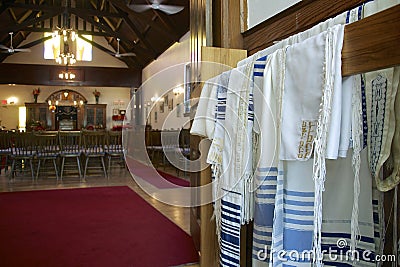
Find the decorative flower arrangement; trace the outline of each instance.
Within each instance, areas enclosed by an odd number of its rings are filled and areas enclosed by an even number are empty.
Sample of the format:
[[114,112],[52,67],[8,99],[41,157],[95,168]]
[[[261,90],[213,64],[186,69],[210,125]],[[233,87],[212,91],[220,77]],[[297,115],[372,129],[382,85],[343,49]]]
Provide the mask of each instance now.
[[40,94],[40,88],[37,88],[33,89],[33,95],[36,96]]
[[101,93],[95,89],[95,92],[94,90],[93,94],[95,97],[99,97]]

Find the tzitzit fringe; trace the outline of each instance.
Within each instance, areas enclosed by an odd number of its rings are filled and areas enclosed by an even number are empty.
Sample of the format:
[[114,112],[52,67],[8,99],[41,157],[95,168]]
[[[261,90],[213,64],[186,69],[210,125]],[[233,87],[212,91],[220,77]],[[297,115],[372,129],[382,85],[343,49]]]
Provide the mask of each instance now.
[[[362,112],[361,93],[361,77],[358,75],[353,77],[352,98],[352,135],[353,149],[352,164],[354,175],[354,194],[352,214],[351,223],[351,236],[350,251],[356,251],[357,243],[360,231],[358,222],[359,216],[359,206],[360,184],[360,178],[359,176],[361,159],[360,158],[361,149],[362,149],[361,141],[363,134],[363,128],[361,116]],[[356,260],[354,257],[352,260],[354,265]]]
[[315,258],[313,259],[315,266],[319,267],[323,266],[322,239],[321,235],[322,227],[322,195],[325,190],[324,186],[326,174],[326,164],[325,160],[328,128],[330,123],[332,98],[333,92],[333,76],[335,63],[334,60],[334,42],[336,36],[335,31],[329,28],[325,38],[325,56],[324,79],[325,85],[323,89],[323,93],[321,106],[316,133],[314,152],[313,173],[315,195],[314,204],[314,231],[313,246]]

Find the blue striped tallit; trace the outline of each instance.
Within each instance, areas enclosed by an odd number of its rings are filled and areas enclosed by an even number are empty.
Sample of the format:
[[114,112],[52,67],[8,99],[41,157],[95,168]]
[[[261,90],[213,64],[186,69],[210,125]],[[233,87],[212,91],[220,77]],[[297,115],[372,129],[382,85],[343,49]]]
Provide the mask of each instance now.
[[248,65],[241,68],[232,70],[229,78],[226,102],[226,110],[224,138],[224,146],[222,160],[222,172],[220,182],[223,193],[221,204],[221,219],[220,266],[240,266],[240,229],[241,225],[249,221],[252,216],[250,206],[252,194],[248,185],[252,177],[252,162],[251,158],[252,152],[252,131],[253,127],[252,82],[249,78],[249,73],[254,66]]
[[[255,112],[256,128],[259,132],[259,148],[257,161],[258,165],[255,178],[255,201],[254,220],[252,260],[253,266],[268,266],[270,259],[270,255],[273,227],[273,219],[276,211],[275,207],[275,197],[278,185],[277,181],[279,172],[279,158],[274,155],[274,151],[279,151],[279,147],[280,143],[279,138],[280,134],[278,130],[279,122],[276,118],[280,117],[280,112],[283,84],[285,56],[285,49],[280,49],[266,58],[260,59],[256,64],[254,75]],[[262,76],[260,71],[265,67]]]
[[[256,169],[254,181],[256,189],[254,197],[254,212],[253,241],[252,256],[254,265],[260,262],[268,262],[272,239],[272,229],[277,181],[277,167],[259,167]],[[265,56],[257,59],[254,65],[253,75],[254,93],[256,95],[255,102],[256,106],[262,97],[261,95],[264,79],[264,71],[266,66],[267,56]],[[258,116],[256,116],[254,126],[255,130],[259,135],[260,131]],[[256,115],[262,116],[262,112]]]
[[[240,248],[241,208],[237,203],[239,201],[232,201],[235,197],[235,193],[231,192],[222,198],[221,203],[221,225],[220,254],[220,266],[240,266]],[[236,196],[240,197],[239,195]]]
[[[230,117],[230,123],[238,118],[231,116],[235,112],[240,113],[240,110],[226,110],[228,101],[235,101],[237,97],[236,93],[247,94],[247,100],[242,102],[246,97],[238,99],[236,108],[242,108],[242,114],[247,122],[241,131],[232,126],[231,132],[238,135],[237,139],[229,140],[231,146],[235,147],[240,145],[243,150],[247,149],[247,158],[251,157],[252,132],[254,116],[253,113],[253,98],[251,90],[251,84],[243,81],[242,73],[235,72],[235,78],[244,84],[241,91],[230,91],[229,95],[227,91],[233,89],[228,87],[231,73],[226,71],[219,76],[219,85],[217,91],[216,125],[213,139],[207,159],[208,162],[212,164],[213,174],[215,178],[214,189],[216,197],[214,213],[216,219],[218,240],[220,245],[220,266],[239,266],[240,262],[240,232],[241,224],[249,221],[252,217],[251,201],[252,197],[251,186],[246,186],[251,178],[252,168],[252,163],[248,166],[238,166],[237,163],[243,162],[243,158],[236,158],[244,154],[231,153],[227,153],[226,148],[226,117]],[[231,158],[235,164],[230,167],[239,170],[238,174],[243,170],[243,177],[233,177],[230,169],[227,163]],[[239,140],[240,133],[244,136]],[[227,179],[233,178],[233,182]],[[236,121],[237,125],[241,121]],[[229,105],[230,108],[235,105]]]
[[[312,178],[312,161],[302,162],[284,161],[277,179],[277,191],[275,205],[275,216],[273,228],[273,266],[311,266],[314,255],[311,253],[313,248],[314,185]],[[346,256],[350,249],[352,206],[353,194],[352,196],[353,174],[351,156],[333,161],[328,161],[327,165],[326,188],[323,199],[322,249],[324,253],[323,264],[327,266],[354,266],[351,258]],[[361,188],[359,221],[360,237],[356,246],[360,257],[355,266],[375,266],[375,262],[362,258],[363,252],[372,259],[377,252],[375,245],[375,225],[373,216],[372,195],[372,178],[368,170],[368,163],[366,159],[366,150],[362,150],[360,176]],[[343,240],[344,246],[338,246],[338,240]]]
[[223,158],[224,138],[225,133],[224,129],[226,113],[226,107],[227,95],[230,71],[221,74],[218,79],[216,117],[216,122],[214,136],[207,158],[207,162],[210,163],[213,171],[213,189],[215,202],[214,207],[214,215],[216,220],[217,236],[220,248],[220,266],[240,266],[240,232],[242,207],[237,203],[241,203],[241,198],[240,194],[224,190],[221,176],[223,171],[222,158]]

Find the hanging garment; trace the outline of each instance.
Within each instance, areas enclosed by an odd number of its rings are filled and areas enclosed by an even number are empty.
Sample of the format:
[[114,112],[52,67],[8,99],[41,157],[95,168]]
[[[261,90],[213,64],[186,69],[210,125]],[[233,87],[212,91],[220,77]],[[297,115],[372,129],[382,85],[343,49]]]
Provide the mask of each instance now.
[[[375,266],[374,259],[375,252],[374,229],[372,211],[372,178],[368,169],[366,149],[363,149],[361,159],[362,165],[360,171],[361,189],[360,200],[359,229],[360,239],[357,244],[357,249],[359,257],[355,265],[347,253],[350,248],[351,236],[351,228],[352,206],[347,204],[353,202],[353,173],[351,157],[327,161],[326,188],[323,197],[322,246],[324,266],[337,266],[341,264],[349,264],[343,266]],[[314,183],[312,179],[313,161],[300,162],[296,161],[282,161],[282,170],[277,182],[278,186],[276,200],[273,242],[273,266],[313,266],[313,257],[315,256],[313,248],[314,222]]]
[[[307,44],[307,49],[298,49],[294,48],[299,44],[294,44],[288,55],[286,66],[285,88],[291,88],[284,91],[283,99],[282,130],[282,142],[280,154],[280,160],[308,160],[311,156],[313,151],[313,147],[322,95],[325,76],[321,73],[324,67],[325,50],[319,48],[324,46],[325,40],[322,38],[318,38],[311,42],[306,40]],[[334,77],[333,84],[332,111],[330,121],[326,158],[336,159],[338,154],[339,147],[342,99],[341,56],[341,52],[343,36],[343,31],[339,31],[340,36],[332,41],[337,42],[331,45],[337,50],[333,53],[337,55],[332,59],[333,69],[332,77]],[[298,66],[307,66],[306,71],[302,68]],[[312,64],[308,63],[316,62]]]
[[[321,239],[322,227],[322,193],[324,190],[324,185],[326,170],[325,161],[327,141],[327,133],[329,128],[330,118],[330,112],[332,108],[332,99],[335,78],[334,74],[336,54],[337,51],[334,45],[341,41],[339,32],[343,32],[343,25],[337,25],[327,31],[308,39],[303,42],[288,47],[286,55],[286,77],[290,77],[287,71],[292,71],[288,64],[296,61],[290,57],[307,57],[307,49],[311,48],[316,55],[313,60],[308,64],[315,64],[314,75],[323,77],[320,87],[322,95],[314,100],[321,109],[318,120],[315,124],[315,128],[313,154],[314,158],[313,169],[313,173],[309,179],[314,179],[314,190],[306,191],[305,194],[307,204],[313,199],[312,206],[313,210],[313,214],[309,214],[311,221],[302,222],[298,225],[300,233],[312,233],[312,242],[316,257],[317,266],[321,265],[322,257],[322,243]],[[275,218],[273,227],[272,250],[273,260],[274,264],[280,262],[279,257],[279,251],[286,250],[284,240],[285,216],[283,183],[279,183],[279,178],[284,176],[278,175],[278,182],[277,195],[275,201]],[[291,98],[286,105],[296,105],[298,100],[302,101],[304,97],[300,98]],[[287,87],[291,85],[285,81],[285,93],[293,88]],[[282,131],[282,146],[284,146],[284,131]],[[287,129],[283,127],[284,115],[282,115],[282,129]],[[294,227],[296,227],[296,221],[290,221]],[[304,200],[299,199],[294,201],[300,203]],[[302,197],[303,195],[296,195],[295,193],[294,197]],[[303,75],[310,79],[314,77]],[[307,178],[297,178],[301,181]],[[281,105],[285,108],[285,102]],[[308,103],[313,106],[316,103]],[[293,163],[298,163],[298,161],[293,161]],[[296,251],[302,251],[301,248]],[[276,153],[280,153],[279,149]]]
[[259,127],[259,148],[258,165],[256,170],[254,182],[256,191],[255,196],[254,224],[253,235],[253,245],[252,262],[254,267],[263,266],[268,266],[270,259],[271,246],[273,226],[273,221],[275,210],[275,197],[277,189],[277,182],[279,157],[280,135],[281,127],[280,122],[282,102],[282,96],[284,85],[286,48],[277,50],[277,51],[265,58],[265,69],[263,75],[263,85],[260,91],[255,91],[255,98],[257,101],[254,106],[255,116],[257,118]]
[[214,134],[217,99],[217,94],[218,76],[210,79],[205,82],[203,86],[197,107],[196,114],[193,121],[191,129],[191,134],[196,135],[202,136],[212,140]]
[[[218,76],[217,91],[217,101],[215,119],[215,127],[214,134],[212,138],[212,142],[207,156],[207,163],[211,164],[213,181],[213,198],[215,201],[214,213],[217,218],[217,233],[219,232],[220,228],[218,227],[221,223],[218,220],[218,215],[220,218],[220,203],[217,201],[220,201],[222,194],[221,189],[220,178],[222,171],[222,162],[224,142],[224,129],[226,110],[226,103],[229,78],[231,71],[227,71]],[[220,235],[218,233],[218,241],[220,239]]]
[[352,118],[351,114],[352,110],[352,91],[354,79],[354,76],[353,76],[343,78],[342,83],[342,104],[341,117],[340,134],[339,146],[338,155],[340,157],[347,157],[347,152],[350,147],[351,139],[351,130]]
[[[221,241],[220,262],[221,266],[239,266],[240,262],[240,225],[246,223],[249,216],[249,203],[251,195],[248,191],[248,184],[251,180],[252,166],[252,162],[248,160],[252,152],[251,148],[252,140],[248,133],[252,131],[253,126],[252,123],[253,119],[252,112],[252,101],[251,82],[250,75],[253,70],[253,64],[249,64],[241,68],[233,69],[230,74],[227,93],[225,121],[224,128],[224,146],[222,160],[222,170],[220,182],[221,190],[223,194],[221,201]],[[232,240],[232,236],[238,237]],[[237,218],[232,218],[234,214]]]
[[[371,171],[374,176],[378,190],[386,192],[392,189],[399,184],[400,180],[399,167],[400,169],[400,118],[398,105],[400,104],[399,88],[400,68],[397,67],[365,74],[366,98],[366,104],[367,114],[369,159]],[[387,163],[393,166],[393,173],[383,181],[380,177],[380,172],[383,165],[389,159],[391,160]]]
[[241,225],[240,221],[241,207],[224,199],[225,192],[222,191],[221,174],[224,172],[222,164],[224,142],[225,128],[226,105],[228,88],[231,71],[227,71],[218,76],[217,96],[216,119],[215,131],[207,158],[207,163],[211,164],[213,185],[214,215],[216,222],[216,232],[220,250],[220,266],[238,266],[240,263],[240,229]]

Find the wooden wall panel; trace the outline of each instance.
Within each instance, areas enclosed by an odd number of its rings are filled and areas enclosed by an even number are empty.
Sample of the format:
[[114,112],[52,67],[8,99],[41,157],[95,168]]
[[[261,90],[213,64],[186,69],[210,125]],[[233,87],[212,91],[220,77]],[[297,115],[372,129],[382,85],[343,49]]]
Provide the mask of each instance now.
[[391,67],[400,64],[400,4],[391,8],[378,13],[346,26],[342,55],[342,72],[344,76],[361,73]]
[[115,68],[93,67],[69,67],[69,70],[76,73],[79,81],[67,82],[57,79],[57,74],[65,69],[65,67],[56,65],[42,65],[20,64],[2,63],[0,66],[0,84],[11,84],[42,85],[54,85],[61,86],[65,85],[72,86],[93,86],[116,87],[139,87],[141,83],[141,70],[131,70],[127,68]]
[[[201,63],[201,80],[205,81],[210,78],[218,75],[223,72],[236,67],[237,62],[247,57],[247,51],[243,50],[211,47],[201,47],[201,57],[202,61],[219,63],[215,64]],[[201,206],[200,215],[201,213],[200,244],[200,251],[201,253],[200,266],[205,267],[214,266],[218,265],[218,255],[219,250],[216,235],[216,229],[215,220],[211,220],[213,213],[213,206],[211,204]],[[200,185],[203,185],[211,183],[211,170],[210,167],[200,173]],[[192,97],[196,96],[200,96],[202,86],[197,86],[193,92]],[[210,199],[211,195],[205,195],[208,193],[203,191],[200,197],[204,199]],[[193,148],[198,149],[197,144],[193,144]]]

